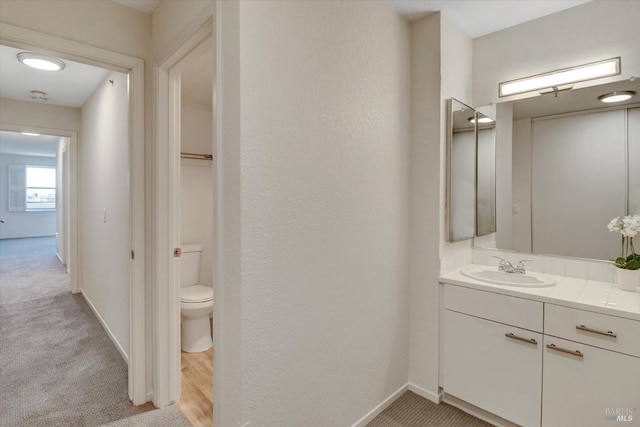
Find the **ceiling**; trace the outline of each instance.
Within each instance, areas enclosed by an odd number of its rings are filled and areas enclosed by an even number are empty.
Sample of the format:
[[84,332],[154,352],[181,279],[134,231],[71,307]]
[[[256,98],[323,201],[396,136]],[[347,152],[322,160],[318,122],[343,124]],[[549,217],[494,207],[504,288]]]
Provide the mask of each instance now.
[[[386,4],[396,11],[399,15],[410,21],[418,19],[431,13],[440,11],[471,37],[474,38],[507,28],[587,2],[592,0],[433,0],[384,0]],[[113,0],[113,1],[149,14],[153,13],[160,0]]]
[[0,131],[0,154],[8,154],[34,156],[52,157],[56,157],[57,144],[61,137],[48,135],[32,136],[24,135],[18,132],[4,131]]
[[585,3],[591,0],[455,0],[384,0],[386,4],[396,11],[399,15],[410,21],[416,20],[429,14],[440,11],[449,19],[471,37],[475,38],[545,16]]
[[113,1],[124,5],[140,11],[145,13],[150,14],[154,11],[160,1],[161,0],[113,0]]
[[[478,0],[474,1],[452,0],[385,0],[385,3],[406,19],[413,20],[439,10],[472,37],[476,37],[502,29],[584,3],[589,0]],[[45,72],[31,69],[18,62],[15,56],[20,50],[5,46],[0,46],[0,97],[31,101],[30,94],[31,90],[47,92],[48,104],[66,106],[80,108],[107,74],[109,71],[62,58],[67,65],[63,72]],[[183,95],[186,100],[207,105],[206,98],[210,92],[213,61],[210,57],[195,58],[192,66],[185,70],[185,78],[183,88]],[[158,0],[112,0],[146,13],[152,13],[159,2]]]
[[64,106],[76,108],[80,108],[101,82],[106,78],[108,70],[72,61],[62,58],[66,65],[63,71],[47,71],[37,70],[24,65],[18,61],[16,55],[24,50],[0,45],[0,97],[32,102],[31,95],[32,90],[45,92],[48,99],[47,104]]

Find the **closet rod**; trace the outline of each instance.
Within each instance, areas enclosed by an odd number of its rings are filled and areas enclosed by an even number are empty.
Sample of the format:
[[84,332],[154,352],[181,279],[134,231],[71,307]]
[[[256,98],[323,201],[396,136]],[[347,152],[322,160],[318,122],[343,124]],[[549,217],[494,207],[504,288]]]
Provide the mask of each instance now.
[[192,159],[209,160],[213,160],[213,156],[210,154],[203,154],[187,153],[183,152],[182,154],[181,152],[181,158]]

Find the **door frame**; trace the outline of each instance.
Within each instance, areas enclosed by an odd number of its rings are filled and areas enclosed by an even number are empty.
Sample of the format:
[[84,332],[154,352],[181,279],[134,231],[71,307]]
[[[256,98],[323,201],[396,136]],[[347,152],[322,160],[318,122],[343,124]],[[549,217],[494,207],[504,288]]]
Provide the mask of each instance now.
[[154,386],[153,401],[155,406],[163,407],[179,400],[181,393],[180,316],[179,292],[180,282],[179,255],[175,257],[174,250],[180,247],[180,140],[181,108],[180,87],[181,79],[179,62],[195,49],[207,38],[213,36],[213,11],[209,14],[202,14],[189,28],[188,35],[181,45],[171,52],[164,55],[154,68],[155,108],[155,180],[156,189],[155,218],[156,253],[155,262],[154,334]]
[[68,138],[69,143],[67,148],[68,154],[68,170],[65,171],[69,178],[69,186],[67,187],[63,182],[62,187],[56,190],[63,193],[64,215],[68,217],[68,227],[64,230],[57,230],[57,222],[56,225],[56,232],[64,231],[64,235],[66,258],[66,270],[69,276],[69,291],[74,294],[80,292],[79,281],[79,277],[81,277],[81,264],[79,260],[80,255],[78,251],[79,224],[78,194],[78,181],[77,177],[78,165],[77,161],[78,157],[77,132],[73,130],[60,129],[56,129],[26,124],[13,124],[2,122],[0,125],[0,130],[15,132],[31,131],[35,133]]
[[[145,311],[145,254],[144,163],[144,143],[145,139],[144,126],[144,60],[137,58],[78,42],[3,23],[0,23],[0,44],[27,49],[36,49],[88,64],[128,74],[129,80],[129,156],[130,244],[132,252],[129,268],[129,344],[128,367],[128,394],[134,405],[144,404],[147,400],[146,380]],[[77,221],[69,227],[75,228],[76,237],[70,239],[71,251],[70,262],[75,262],[77,274],[82,268],[82,258],[79,254],[78,247],[80,236],[78,224],[82,219],[79,210],[79,195],[76,163],[75,179],[75,209]],[[81,288],[78,274],[75,278],[76,291]]]

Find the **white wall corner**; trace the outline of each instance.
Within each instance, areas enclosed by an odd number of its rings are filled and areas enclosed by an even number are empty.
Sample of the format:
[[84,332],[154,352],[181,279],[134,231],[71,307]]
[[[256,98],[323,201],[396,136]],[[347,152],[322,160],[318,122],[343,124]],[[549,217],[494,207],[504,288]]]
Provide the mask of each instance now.
[[440,391],[435,392],[427,390],[414,384],[410,383],[408,385],[408,390],[434,403],[438,404],[442,402],[443,397],[443,393]]
[[376,406],[359,420],[351,426],[353,427],[364,427],[400,397],[408,390],[410,390],[410,385],[411,384],[407,383],[394,392]]
[[109,337],[112,341],[127,365],[129,364],[129,359],[127,354],[122,346],[118,341],[115,336],[109,328],[106,323],[97,310],[94,305],[86,294],[81,290],[81,294],[83,298],[94,314]]

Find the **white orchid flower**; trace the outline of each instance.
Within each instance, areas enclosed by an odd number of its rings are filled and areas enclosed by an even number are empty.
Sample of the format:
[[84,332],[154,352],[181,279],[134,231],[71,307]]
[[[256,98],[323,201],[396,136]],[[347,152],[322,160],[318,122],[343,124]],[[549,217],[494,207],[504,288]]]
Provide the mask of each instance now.
[[617,267],[623,269],[636,270],[640,269],[640,254],[636,254],[633,242],[633,238],[640,234],[640,214],[636,214],[634,215],[628,215],[620,219],[619,216],[611,220],[607,227],[611,231],[616,231],[622,233],[621,242],[621,256],[617,258],[614,262]]
[[609,231],[616,231],[618,232],[622,230],[622,226],[623,224],[621,220],[620,222],[620,218],[619,216],[611,220],[607,227],[608,227]]
[[635,237],[640,231],[640,215],[634,215],[632,216],[630,215],[623,218],[622,222],[622,226],[621,233],[626,237]]

